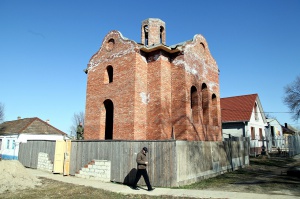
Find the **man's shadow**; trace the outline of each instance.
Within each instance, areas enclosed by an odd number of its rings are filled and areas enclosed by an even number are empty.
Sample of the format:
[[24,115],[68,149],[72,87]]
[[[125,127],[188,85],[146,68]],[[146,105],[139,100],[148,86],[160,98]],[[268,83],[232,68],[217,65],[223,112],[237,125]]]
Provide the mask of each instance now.
[[[126,176],[124,179],[123,184],[128,186],[132,188],[134,181],[136,176],[137,170],[136,168],[133,168]],[[148,190],[144,188],[137,185],[138,188],[141,189]]]

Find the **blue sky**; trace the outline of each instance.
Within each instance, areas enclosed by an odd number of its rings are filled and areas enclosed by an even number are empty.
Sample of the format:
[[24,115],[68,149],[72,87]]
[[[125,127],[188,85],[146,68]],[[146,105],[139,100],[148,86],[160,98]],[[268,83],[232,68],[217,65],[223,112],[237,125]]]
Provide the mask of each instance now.
[[83,71],[86,67],[92,55],[99,49],[103,39],[110,30],[118,30],[126,37],[140,43],[140,30],[141,22],[148,18],[159,18],[166,22],[166,45],[171,45],[192,39],[195,34],[202,34],[207,40],[211,54],[217,62],[220,72],[220,97],[225,97],[257,93],[260,98],[264,111],[277,118],[282,125],[286,122],[295,126],[300,126],[299,121],[293,121],[286,105],[283,104],[284,86],[294,81],[296,76],[300,75],[300,0],[215,0],[205,1],[197,0],[175,1],[164,1],[160,0],[144,1],[131,0],[127,1],[107,1],[75,0],[69,1],[47,0],[41,1],[25,0],[0,0],[0,65],[1,69],[0,100],[5,106],[5,121],[14,120],[19,116],[23,118],[30,117],[38,117],[43,120],[49,119],[51,124],[64,132],[69,133],[73,115],[85,110],[86,84],[87,76]]

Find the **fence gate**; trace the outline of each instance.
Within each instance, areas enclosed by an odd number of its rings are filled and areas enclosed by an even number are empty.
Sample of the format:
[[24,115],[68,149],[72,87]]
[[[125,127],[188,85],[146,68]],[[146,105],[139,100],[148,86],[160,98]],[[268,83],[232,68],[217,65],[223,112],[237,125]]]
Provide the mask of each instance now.
[[69,175],[70,161],[71,144],[71,140],[57,140],[56,142],[55,149],[54,162],[53,169],[53,173],[62,173],[65,175]]

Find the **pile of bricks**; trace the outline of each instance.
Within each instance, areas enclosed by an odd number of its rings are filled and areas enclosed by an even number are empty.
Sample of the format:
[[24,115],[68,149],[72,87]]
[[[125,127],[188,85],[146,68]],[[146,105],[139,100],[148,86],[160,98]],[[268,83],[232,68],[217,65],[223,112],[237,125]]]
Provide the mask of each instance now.
[[78,172],[74,175],[77,177],[88,179],[89,179],[99,180],[105,182],[110,182],[111,174],[111,162],[106,160],[94,160],[92,161],[86,165]]
[[53,164],[49,159],[49,157],[47,153],[42,153],[41,151],[38,155],[38,160],[37,169],[43,170],[51,172],[53,171]]

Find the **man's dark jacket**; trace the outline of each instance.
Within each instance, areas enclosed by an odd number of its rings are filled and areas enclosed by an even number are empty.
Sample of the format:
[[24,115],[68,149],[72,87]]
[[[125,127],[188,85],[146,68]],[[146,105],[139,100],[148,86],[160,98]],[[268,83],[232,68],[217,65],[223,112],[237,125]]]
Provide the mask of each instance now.
[[136,161],[138,165],[137,168],[140,169],[146,169],[146,168],[147,164],[146,166],[145,162],[149,162],[147,160],[146,154],[143,153],[143,150],[137,154],[137,156]]

